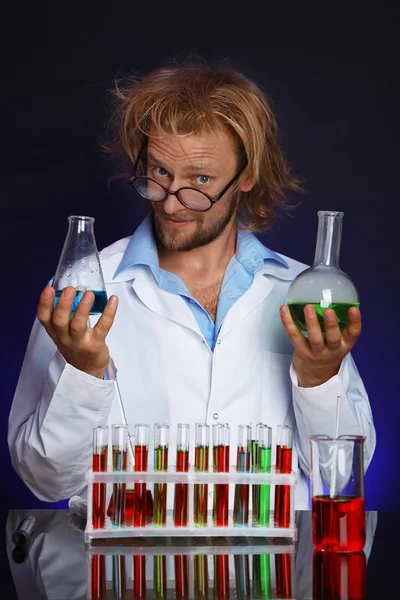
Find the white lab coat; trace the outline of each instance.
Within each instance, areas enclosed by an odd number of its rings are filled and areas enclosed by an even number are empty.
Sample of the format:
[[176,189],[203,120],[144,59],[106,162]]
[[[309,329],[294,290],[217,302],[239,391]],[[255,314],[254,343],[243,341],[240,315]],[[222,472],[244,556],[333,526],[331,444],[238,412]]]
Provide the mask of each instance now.
[[[296,508],[308,508],[308,491],[305,477],[309,472],[309,434],[333,434],[337,396],[342,396],[340,432],[366,435],[365,461],[367,466],[375,449],[375,432],[368,397],[351,355],[343,361],[339,374],[324,384],[310,389],[300,388],[291,365],[293,347],[280,321],[279,306],[285,303],[289,283],[306,266],[284,256],[290,269],[270,260],[255,276],[252,286],[230,309],[222,325],[214,352],[210,350],[189,307],[180,296],[160,290],[149,269],[142,266],[133,267],[113,277],[129,241],[126,237],[101,252],[101,261],[108,295],[119,296],[119,306],[114,324],[106,340],[117,374],[130,432],[135,422],[153,424],[161,421],[170,423],[170,464],[175,464],[176,428],[178,422],[189,423],[193,432],[195,422],[229,422],[231,429],[231,463],[235,460],[236,435],[238,424],[263,421],[272,427],[275,435],[278,424],[285,423],[295,428],[293,466],[300,476],[296,491]],[[122,422],[122,415],[114,381],[94,378],[67,364],[41,325],[36,320],[31,334],[10,414],[8,442],[14,467],[31,490],[42,500],[57,501],[85,492],[87,470],[91,463],[93,426]]]

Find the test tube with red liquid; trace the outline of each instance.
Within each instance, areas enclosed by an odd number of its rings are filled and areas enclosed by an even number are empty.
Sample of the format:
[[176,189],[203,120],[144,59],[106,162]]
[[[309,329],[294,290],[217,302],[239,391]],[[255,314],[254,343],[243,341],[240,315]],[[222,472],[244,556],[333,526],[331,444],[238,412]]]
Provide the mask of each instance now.
[[[189,452],[190,428],[188,424],[178,424],[177,433],[177,447],[176,470],[178,472],[188,472],[189,466]],[[175,484],[174,513],[174,526],[187,526],[188,516],[188,484],[180,483]]]
[[[169,425],[165,423],[156,423],[154,431],[154,470],[157,472],[166,472],[168,469],[168,458],[169,436]],[[154,483],[154,497],[153,520],[154,525],[159,526],[166,526],[167,483]]]
[[[230,429],[227,423],[221,423],[212,425],[213,435],[213,468],[214,472],[229,472],[230,448]],[[215,526],[220,527],[228,526],[229,485],[230,484],[214,484],[213,514],[213,521]]]
[[[114,472],[126,471],[127,467],[127,453],[128,431],[127,425],[115,424],[112,427],[112,468]],[[116,527],[125,525],[126,486],[126,483],[113,483],[113,504],[114,508],[112,520],[113,526]]]
[[175,598],[181,600],[189,598],[189,557],[186,555],[175,555],[174,558],[175,589]]
[[[238,425],[237,457],[236,468],[237,472],[250,472],[251,466],[251,428],[247,425]],[[249,521],[249,485],[245,484],[235,484],[234,511],[233,520],[235,525],[248,525]]]
[[[108,444],[109,430],[108,426],[98,426],[93,429],[93,451],[92,468],[93,472],[107,472],[108,456]],[[104,528],[105,524],[106,510],[106,483],[93,483],[92,521],[93,528]]]
[[222,555],[218,554],[214,556],[214,600],[229,600],[230,596],[229,575],[229,555]]
[[[136,424],[134,428],[135,450],[135,455],[134,472],[147,472],[148,462],[149,425],[144,424]],[[134,484],[134,504],[133,525],[136,527],[144,527],[146,524],[146,502],[147,490],[146,483],[138,482]]]
[[[209,472],[209,455],[210,429],[209,425],[202,423],[196,423],[195,430],[195,472]],[[208,522],[208,484],[195,484],[194,489],[194,522],[197,527],[207,526]]]
[[[291,473],[292,467],[292,442],[293,432],[290,427],[283,425],[279,425],[277,433],[276,460],[276,473]],[[287,528],[290,524],[290,497],[291,491],[290,486],[282,485],[276,485],[275,490],[274,525],[277,527]]]
[[133,600],[146,600],[146,556],[142,555],[133,556],[133,596]]

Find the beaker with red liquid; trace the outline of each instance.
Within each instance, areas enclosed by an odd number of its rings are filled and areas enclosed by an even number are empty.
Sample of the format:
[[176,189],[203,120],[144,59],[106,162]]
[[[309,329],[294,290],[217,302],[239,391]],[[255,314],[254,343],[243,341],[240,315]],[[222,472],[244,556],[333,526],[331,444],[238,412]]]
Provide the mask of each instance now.
[[311,451],[312,530],[313,542],[315,549],[340,552],[358,552],[364,548],[366,538],[364,492],[364,445],[365,437],[361,436],[343,435],[337,438],[322,435],[310,437]]

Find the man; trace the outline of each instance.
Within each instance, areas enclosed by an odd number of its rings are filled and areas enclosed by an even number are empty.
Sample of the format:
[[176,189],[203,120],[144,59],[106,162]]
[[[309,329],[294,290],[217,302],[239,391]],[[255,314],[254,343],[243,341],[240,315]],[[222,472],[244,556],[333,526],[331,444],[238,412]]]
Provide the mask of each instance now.
[[[91,462],[93,426],[120,422],[125,414],[131,431],[135,423],[169,422],[171,430],[171,448],[174,455],[176,423],[217,422],[229,422],[233,449],[238,424],[263,421],[275,429],[283,422],[295,429],[294,468],[301,471],[296,500],[297,509],[307,507],[306,477],[309,472],[308,435],[318,433],[333,434],[337,396],[342,396],[340,432],[367,435],[365,461],[368,466],[375,447],[375,433],[368,398],[350,353],[361,332],[361,315],[357,307],[349,310],[347,327],[341,334],[333,309],[324,312],[326,333],[323,337],[313,306],[306,307],[307,339],[296,329],[285,303],[289,284],[306,266],[265,248],[250,231],[271,224],[274,208],[284,205],[285,192],[297,189],[277,143],[276,126],[270,106],[258,86],[232,70],[187,66],[157,71],[123,90],[119,89],[118,136],[123,153],[133,164],[131,183],[136,190],[151,202],[152,212],[131,238],[118,241],[100,254],[109,300],[104,312],[92,329],[86,326],[94,294],[87,290],[72,320],[69,314],[76,290],[66,287],[53,311],[54,290],[47,285],[42,294],[10,415],[9,442],[13,465],[30,488],[41,499],[55,501],[83,492],[86,472]],[[116,392],[114,365],[118,371],[120,398]]]

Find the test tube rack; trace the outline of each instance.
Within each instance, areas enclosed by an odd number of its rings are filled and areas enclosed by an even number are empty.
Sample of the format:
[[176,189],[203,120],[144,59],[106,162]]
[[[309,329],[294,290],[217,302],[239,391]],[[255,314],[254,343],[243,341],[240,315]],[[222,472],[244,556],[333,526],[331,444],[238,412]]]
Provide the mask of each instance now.
[[[116,472],[95,472],[91,469],[87,473],[88,491],[88,515],[85,533],[85,541],[90,544],[97,539],[114,538],[197,537],[248,537],[285,538],[294,542],[297,538],[297,530],[295,524],[294,494],[297,477],[296,473],[277,473],[273,466],[270,472],[237,472],[236,467],[232,464],[230,472],[219,473],[211,472],[196,472],[191,465],[188,472],[176,472],[174,466],[170,465],[168,472],[155,471],[150,465],[147,472],[120,471]],[[157,484],[168,484],[168,496],[174,495],[174,484],[188,484],[188,517],[187,526],[174,526],[173,510],[167,510],[166,526],[157,526],[150,522],[141,527],[135,527],[129,523],[115,527],[106,515],[104,527],[93,528],[93,484],[106,484],[108,493],[114,484],[126,484],[126,489],[132,489],[138,482],[150,486]],[[288,486],[290,519],[288,527],[274,527],[273,522],[273,510],[270,514],[269,527],[253,524],[251,509],[248,524],[237,525],[233,521],[233,511],[229,510],[228,526],[214,526],[211,511],[208,511],[208,526],[196,526],[194,522],[194,488],[195,484],[208,484],[211,492],[215,484],[228,484],[231,491],[237,485],[247,485],[252,486],[269,485],[272,493],[275,486]]]

